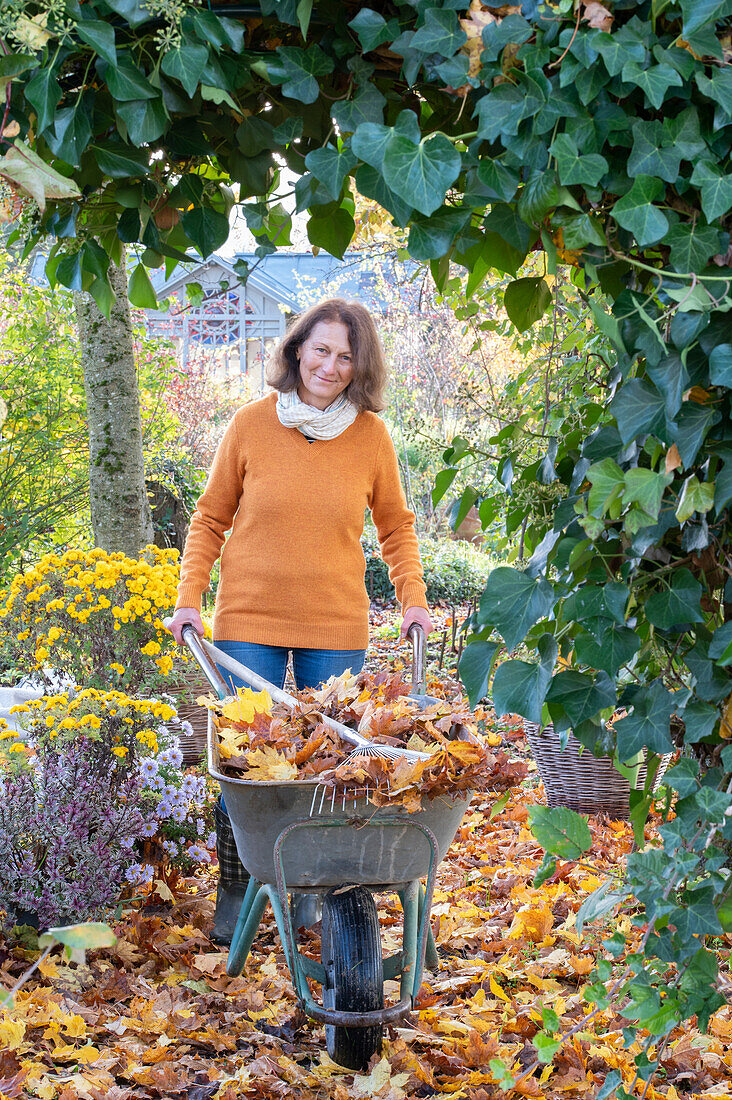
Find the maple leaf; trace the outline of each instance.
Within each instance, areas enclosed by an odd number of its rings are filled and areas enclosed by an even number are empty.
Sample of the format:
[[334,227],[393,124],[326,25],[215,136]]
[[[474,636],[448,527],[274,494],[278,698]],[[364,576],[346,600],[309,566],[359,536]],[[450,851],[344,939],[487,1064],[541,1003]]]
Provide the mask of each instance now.
[[246,778],[258,781],[287,781],[297,779],[297,765],[269,746],[251,751],[247,757],[247,767]]
[[223,717],[233,721],[239,721],[249,724],[253,722],[256,715],[264,713],[269,714],[272,708],[272,700],[269,694],[264,690],[258,693],[248,688],[239,688],[236,695],[231,700],[224,703],[220,712]]

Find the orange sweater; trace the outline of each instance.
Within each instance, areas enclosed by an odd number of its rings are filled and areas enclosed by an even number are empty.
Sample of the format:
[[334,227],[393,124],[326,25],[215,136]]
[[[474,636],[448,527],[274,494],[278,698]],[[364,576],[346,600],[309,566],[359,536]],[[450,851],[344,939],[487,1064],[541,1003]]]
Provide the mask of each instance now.
[[233,418],[216,453],[204,493],[193,516],[182,561],[178,606],[200,607],[201,594],[208,586],[211,568],[221,552],[221,567],[214,624],[214,637],[281,646],[335,649],[364,649],[368,642],[368,598],[364,584],[365,562],[360,542],[366,508],[370,507],[389,574],[402,607],[426,606],[423,576],[414,529],[414,514],[407,507],[400,481],[395,451],[385,425],[375,413],[364,412],[337,438],[309,443],[298,429],[282,427],[275,412],[276,393],[241,408]]

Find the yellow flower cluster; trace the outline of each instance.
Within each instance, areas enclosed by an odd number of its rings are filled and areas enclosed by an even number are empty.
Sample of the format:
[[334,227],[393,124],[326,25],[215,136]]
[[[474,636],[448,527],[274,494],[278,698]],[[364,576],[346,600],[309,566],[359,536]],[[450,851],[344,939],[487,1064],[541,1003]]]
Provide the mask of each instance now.
[[[148,545],[137,560],[120,553],[108,553],[98,547],[87,552],[72,549],[62,555],[46,554],[31,570],[14,578],[0,613],[0,619],[4,619],[4,634],[20,644],[32,638],[31,651],[38,667],[53,658],[54,647],[70,648],[86,628],[101,632],[131,630],[125,644],[132,643],[143,656],[154,658],[160,672],[168,676],[174,662],[168,653],[172,642],[161,621],[174,608],[179,574],[177,551]],[[109,666],[122,676],[125,666],[116,662]]]
[[[149,727],[154,720],[164,722],[174,717],[175,711],[171,706],[156,699],[136,699],[116,690],[101,691],[90,687],[73,693],[65,692],[45,696],[12,707],[10,713],[25,716],[23,723],[32,734],[43,734],[52,740],[64,731],[78,731],[93,735],[107,719],[117,718],[120,729],[127,728],[143,749],[150,752],[157,752],[157,740],[154,730]],[[123,752],[112,751],[122,758],[127,752],[126,747]]]

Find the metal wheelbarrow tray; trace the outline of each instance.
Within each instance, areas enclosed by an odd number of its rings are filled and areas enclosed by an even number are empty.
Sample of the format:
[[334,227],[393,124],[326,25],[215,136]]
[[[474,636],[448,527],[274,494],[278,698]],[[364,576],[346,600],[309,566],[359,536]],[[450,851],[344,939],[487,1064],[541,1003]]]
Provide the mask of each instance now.
[[[209,712],[208,739],[208,771],[220,784],[240,858],[251,877],[228,954],[227,973],[232,977],[241,974],[267,904],[271,904],[298,999],[308,1017],[325,1024],[328,1053],[339,1065],[361,1070],[380,1047],[383,1026],[403,1018],[412,1008],[420,986],[424,964],[435,969],[439,963],[429,920],[437,868],[449,848],[474,792],[456,792],[456,797],[423,798],[423,809],[412,814],[398,807],[375,807],[365,795],[334,793],[316,781],[261,782],[234,778],[221,773],[216,726]],[[320,963],[299,952],[287,892],[324,893]],[[402,950],[383,960],[375,892],[398,893],[404,915]],[[383,981],[399,980],[399,1001],[384,1007]],[[322,1006],[314,999],[308,978],[322,985]]]

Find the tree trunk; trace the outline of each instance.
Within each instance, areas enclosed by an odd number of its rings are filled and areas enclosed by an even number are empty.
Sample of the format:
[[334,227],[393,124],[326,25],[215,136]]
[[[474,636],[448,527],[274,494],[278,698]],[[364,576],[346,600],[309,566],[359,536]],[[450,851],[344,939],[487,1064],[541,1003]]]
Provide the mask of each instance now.
[[116,299],[107,321],[90,294],[81,291],[74,296],[86,396],[89,438],[91,519],[95,544],[109,552],[121,551],[134,558],[145,545],[153,541],[153,528],[145,483],[138,380],[134,353],[124,254],[120,266],[110,264],[109,277]]

